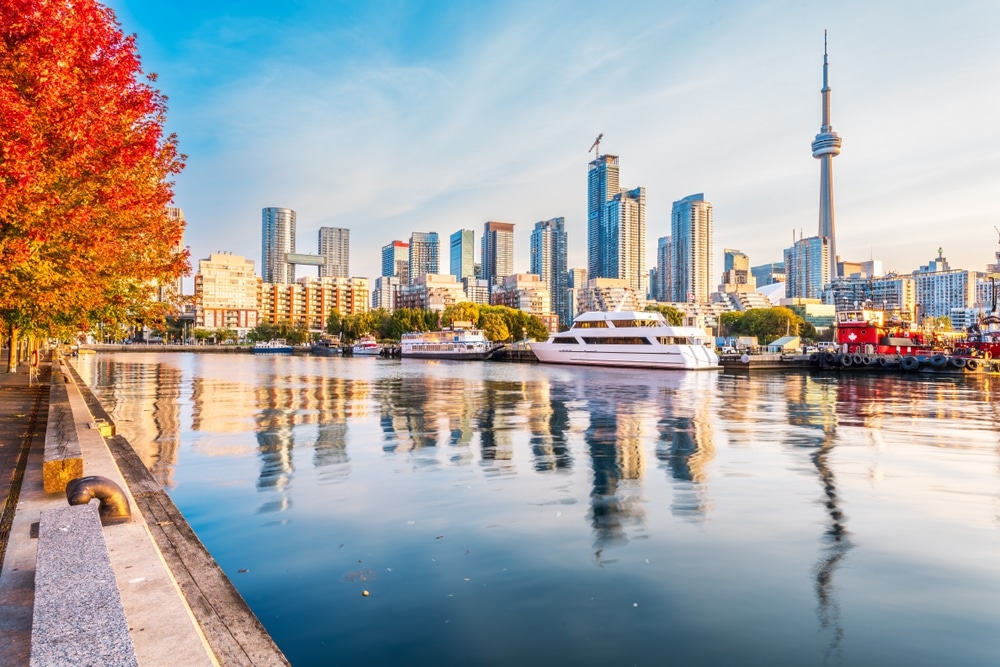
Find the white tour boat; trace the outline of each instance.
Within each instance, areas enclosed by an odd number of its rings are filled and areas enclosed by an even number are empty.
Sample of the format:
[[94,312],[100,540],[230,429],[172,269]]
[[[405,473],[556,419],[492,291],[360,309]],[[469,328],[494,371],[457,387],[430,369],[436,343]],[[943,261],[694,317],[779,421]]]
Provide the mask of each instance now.
[[427,358],[440,359],[483,360],[489,358],[504,345],[493,343],[486,338],[482,330],[471,328],[454,328],[448,330],[429,332],[415,332],[403,334],[401,339],[400,353],[403,358]]
[[570,330],[553,335],[545,343],[532,343],[530,347],[541,363],[552,363],[631,368],[693,370],[719,368],[719,359],[714,350],[714,342],[711,336],[700,328],[669,325],[661,313],[641,311],[617,311],[613,312],[588,312],[577,315]]
[[372,336],[364,336],[355,343],[352,347],[352,356],[378,356],[382,351],[382,346],[377,343],[376,339]]

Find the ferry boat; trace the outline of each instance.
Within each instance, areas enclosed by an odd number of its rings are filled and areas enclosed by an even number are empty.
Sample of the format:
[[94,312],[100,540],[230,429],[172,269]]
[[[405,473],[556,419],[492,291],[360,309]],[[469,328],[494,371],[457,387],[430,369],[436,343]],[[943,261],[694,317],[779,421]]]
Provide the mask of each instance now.
[[616,311],[612,312],[586,312],[577,316],[570,330],[553,335],[547,342],[530,344],[531,349],[541,363],[551,363],[630,368],[692,370],[720,368],[712,337],[700,328],[669,325],[661,313],[642,311]]
[[293,346],[289,344],[283,339],[274,339],[264,342],[264,341],[255,343],[252,350],[253,354],[293,354]]
[[352,347],[351,352],[353,356],[377,356],[381,354],[382,350],[382,346],[378,344],[375,338],[369,335],[361,338]]
[[400,354],[402,358],[421,358],[467,360],[486,360],[504,346],[489,341],[482,330],[471,328],[456,328],[431,332],[412,332],[401,335]]

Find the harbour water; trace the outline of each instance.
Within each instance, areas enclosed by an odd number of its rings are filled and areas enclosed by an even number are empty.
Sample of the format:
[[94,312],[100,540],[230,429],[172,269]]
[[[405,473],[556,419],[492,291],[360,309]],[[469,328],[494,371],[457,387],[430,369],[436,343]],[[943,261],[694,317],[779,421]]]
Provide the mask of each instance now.
[[998,379],[784,374],[729,376],[716,372],[654,373],[496,363],[230,355],[123,353],[80,357],[81,374],[294,665],[990,665],[1000,653],[1000,410],[993,399]]

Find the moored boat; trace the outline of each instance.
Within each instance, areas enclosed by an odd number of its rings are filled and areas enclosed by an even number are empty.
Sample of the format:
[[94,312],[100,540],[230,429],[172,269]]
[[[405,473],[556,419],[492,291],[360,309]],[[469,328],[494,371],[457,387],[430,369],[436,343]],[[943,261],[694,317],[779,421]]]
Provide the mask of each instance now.
[[376,356],[380,355],[382,351],[382,347],[373,336],[364,336],[353,345],[351,351],[353,356]]
[[294,349],[292,345],[287,344],[284,339],[275,339],[268,341],[263,341],[255,343],[252,350],[253,354],[292,354]]
[[455,327],[447,330],[428,332],[414,332],[403,334],[400,346],[400,355],[404,358],[420,358],[466,360],[487,360],[504,345],[490,342],[481,329]]
[[553,335],[545,343],[531,343],[531,349],[541,363],[550,363],[629,368],[695,370],[720,368],[712,337],[701,328],[670,325],[659,312],[619,311],[608,312],[594,311],[577,315],[570,330]]
[[318,356],[341,356],[340,341],[337,339],[323,338],[316,341],[311,344],[311,353]]

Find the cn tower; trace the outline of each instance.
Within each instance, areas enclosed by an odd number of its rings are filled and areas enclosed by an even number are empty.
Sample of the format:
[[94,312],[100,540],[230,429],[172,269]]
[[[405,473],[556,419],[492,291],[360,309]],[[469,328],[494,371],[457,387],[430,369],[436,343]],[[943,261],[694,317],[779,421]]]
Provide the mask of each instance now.
[[824,32],[823,85],[822,91],[822,124],[820,132],[811,144],[813,156],[821,161],[819,218],[818,235],[828,239],[830,279],[838,277],[835,231],[832,158],[840,153],[842,140],[838,134],[832,130],[830,88],[828,81],[828,64],[826,31]]

